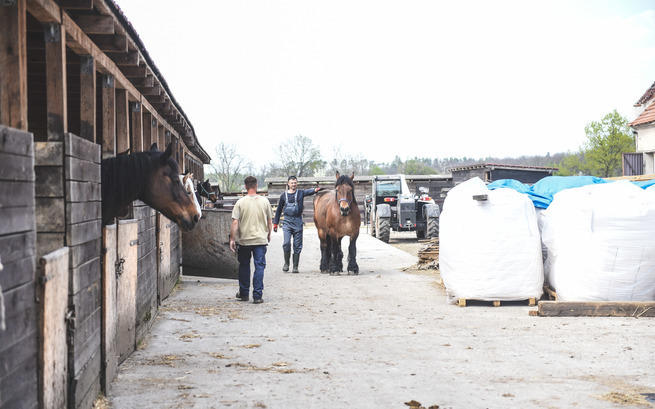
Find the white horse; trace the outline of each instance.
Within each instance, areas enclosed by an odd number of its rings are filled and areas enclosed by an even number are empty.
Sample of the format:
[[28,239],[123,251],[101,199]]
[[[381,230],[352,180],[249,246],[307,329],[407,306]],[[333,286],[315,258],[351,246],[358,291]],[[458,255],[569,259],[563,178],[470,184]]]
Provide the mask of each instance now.
[[193,180],[193,173],[188,173],[183,175],[179,175],[180,180],[186,192],[190,195],[198,213],[200,219],[202,216],[202,210],[200,204],[199,204],[196,196],[195,191]]

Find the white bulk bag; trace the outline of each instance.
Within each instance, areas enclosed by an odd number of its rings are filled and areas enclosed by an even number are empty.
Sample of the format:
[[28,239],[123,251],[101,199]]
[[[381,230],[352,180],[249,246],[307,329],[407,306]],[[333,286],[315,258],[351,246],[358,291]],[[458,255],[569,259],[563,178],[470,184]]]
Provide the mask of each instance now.
[[637,301],[655,301],[655,190],[644,190],[627,181],[619,181],[612,183],[591,185],[562,191],[556,194],[550,206],[543,214],[542,240],[547,249],[545,267],[547,280],[556,291],[560,300]]
[[[473,178],[455,187],[448,193],[440,219],[440,272],[448,293],[452,300],[459,298],[482,300],[521,300],[541,296],[543,287],[543,268],[540,239],[534,205],[528,196],[511,189],[503,188],[489,191],[480,178]],[[472,195],[487,195],[488,200],[482,201],[473,200]]]

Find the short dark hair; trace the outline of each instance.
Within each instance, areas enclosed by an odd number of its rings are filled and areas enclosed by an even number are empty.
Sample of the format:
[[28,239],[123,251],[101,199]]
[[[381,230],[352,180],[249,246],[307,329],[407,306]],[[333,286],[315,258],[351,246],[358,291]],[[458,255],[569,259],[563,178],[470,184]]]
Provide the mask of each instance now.
[[291,175],[289,176],[287,181],[289,181],[293,179],[293,180],[297,180],[297,177],[295,175]]
[[256,178],[252,176],[249,176],[245,178],[244,182],[246,189],[257,188],[257,180]]

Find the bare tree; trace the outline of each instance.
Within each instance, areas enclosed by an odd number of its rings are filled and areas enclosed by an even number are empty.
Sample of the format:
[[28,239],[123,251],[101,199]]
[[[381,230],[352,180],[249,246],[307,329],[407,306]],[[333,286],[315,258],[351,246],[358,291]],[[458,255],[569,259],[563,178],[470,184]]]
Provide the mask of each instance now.
[[278,149],[281,163],[276,165],[272,165],[273,172],[277,174],[286,175],[294,175],[298,177],[307,176],[313,176],[324,164],[319,149],[310,138],[300,135],[289,139],[281,144]]
[[349,174],[353,172],[357,175],[369,175],[370,162],[363,157],[361,153],[355,154],[343,153],[341,147],[333,147],[333,158],[328,162],[327,169],[327,174],[334,174],[337,170],[345,174]]
[[240,190],[240,179],[244,170],[250,165],[246,159],[238,153],[235,146],[226,144],[222,142],[215,149],[216,155],[216,159],[211,162],[211,166],[215,173],[220,185],[221,190],[227,192]]

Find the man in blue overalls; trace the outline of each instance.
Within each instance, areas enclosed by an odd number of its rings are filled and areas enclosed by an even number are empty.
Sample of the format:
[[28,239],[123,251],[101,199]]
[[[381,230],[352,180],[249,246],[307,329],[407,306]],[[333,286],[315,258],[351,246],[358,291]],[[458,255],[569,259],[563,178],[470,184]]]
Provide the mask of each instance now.
[[273,220],[273,228],[276,233],[281,214],[284,213],[284,222],[283,227],[284,238],[283,242],[284,260],[283,272],[288,272],[291,252],[291,238],[293,235],[293,273],[298,273],[299,256],[302,249],[303,235],[303,224],[302,217],[304,197],[315,194],[320,188],[314,188],[297,190],[298,182],[296,176],[289,176],[287,184],[288,189],[280,195],[275,216]]

